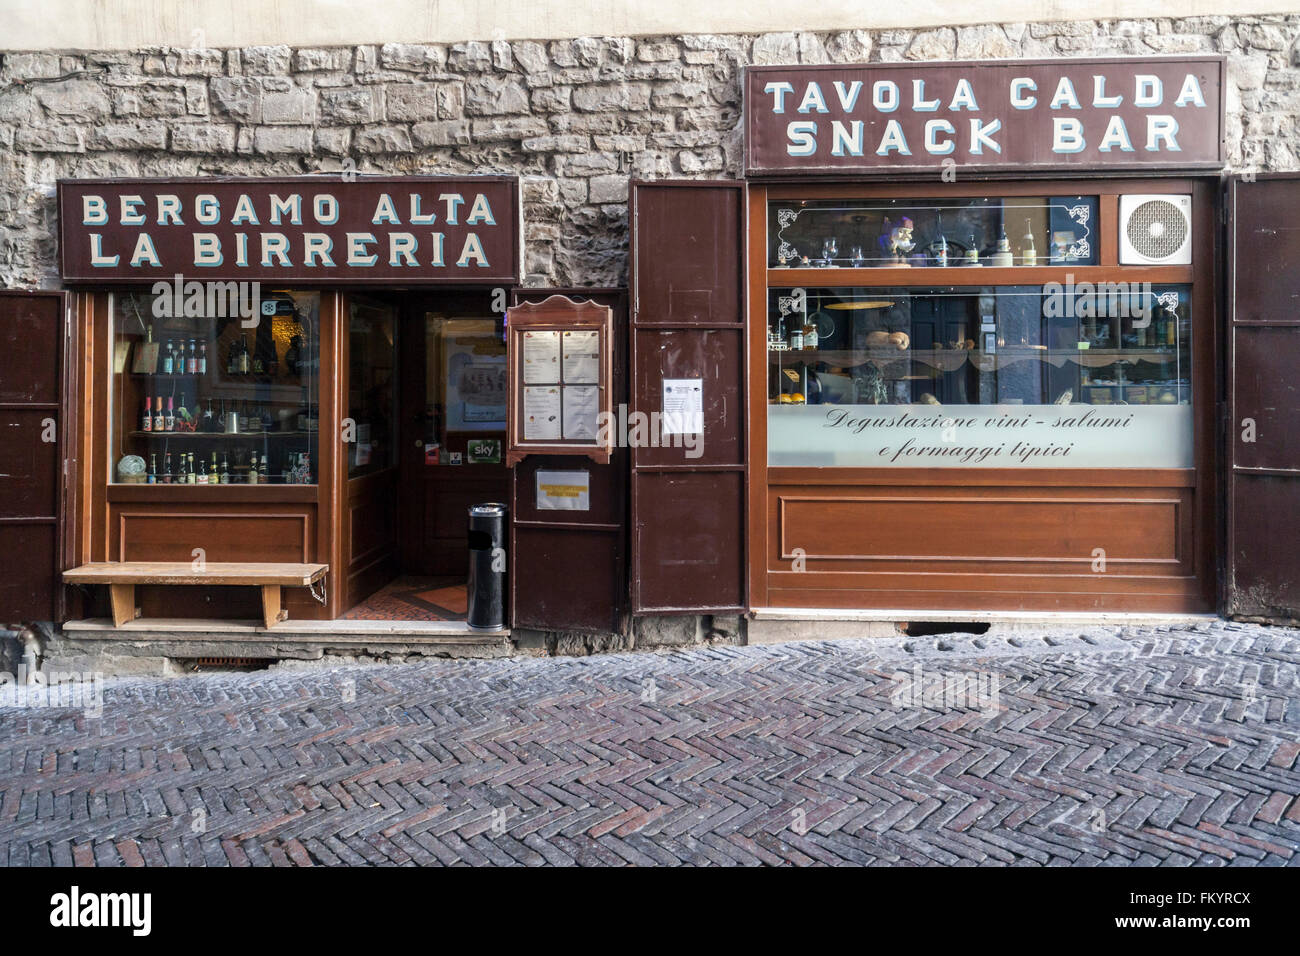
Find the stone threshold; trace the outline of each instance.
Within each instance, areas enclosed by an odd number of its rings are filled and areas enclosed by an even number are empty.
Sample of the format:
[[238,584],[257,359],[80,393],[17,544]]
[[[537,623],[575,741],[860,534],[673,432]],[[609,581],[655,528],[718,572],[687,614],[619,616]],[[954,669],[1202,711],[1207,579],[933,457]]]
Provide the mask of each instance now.
[[1036,624],[1059,625],[1065,624],[1126,626],[1145,625],[1176,625],[1197,622],[1213,622],[1221,619],[1216,613],[1089,612],[942,610],[874,609],[824,609],[769,607],[752,609],[749,613],[750,618],[757,621],[909,623],[914,622],[938,623],[951,622],[968,622],[996,624]]
[[117,627],[108,617],[65,622],[61,629],[69,638],[129,641],[257,641],[354,644],[361,640],[367,643],[477,645],[504,645],[509,643],[509,629],[488,632],[471,629],[465,622],[420,622],[345,620],[323,621],[286,621],[269,630],[256,621],[156,618],[142,619]]

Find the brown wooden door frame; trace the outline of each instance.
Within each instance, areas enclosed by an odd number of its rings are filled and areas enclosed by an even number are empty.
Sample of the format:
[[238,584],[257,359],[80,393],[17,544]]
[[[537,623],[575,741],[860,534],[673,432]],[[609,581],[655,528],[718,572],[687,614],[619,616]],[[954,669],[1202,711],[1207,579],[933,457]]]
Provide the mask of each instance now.
[[[1224,188],[1223,298],[1225,302],[1222,430],[1224,483],[1224,536],[1221,601],[1225,615],[1293,624],[1300,619],[1300,403],[1295,386],[1295,361],[1300,359],[1300,315],[1295,310],[1295,297],[1300,291],[1300,241],[1276,227],[1295,222],[1286,216],[1300,211],[1300,172],[1229,177]],[[1254,425],[1253,443],[1243,440],[1248,418]]]
[[[1052,179],[1012,182],[986,178],[952,186],[912,182],[817,184],[786,183],[749,184],[749,219],[750,505],[749,516],[751,605],[760,608],[775,604],[769,559],[773,546],[770,489],[773,484],[853,484],[856,494],[871,494],[871,486],[920,484],[937,489],[986,486],[1033,485],[1034,474],[1010,476],[1002,469],[801,469],[768,467],[766,426],[767,386],[766,326],[768,286],[906,286],[924,282],[950,286],[953,278],[924,276],[900,269],[837,269],[833,278],[824,270],[787,269],[770,278],[767,267],[767,203],[769,199],[1068,194],[1101,194],[1099,221],[1102,265],[1070,269],[1079,281],[1127,279],[1193,284],[1192,364],[1194,433],[1194,472],[1189,485],[1186,470],[1077,470],[1054,477],[1040,476],[1044,484],[1115,485],[1128,478],[1155,488],[1183,484],[1182,496],[1194,509],[1184,528],[1191,542],[1187,563],[1194,570],[1177,594],[1161,595],[1171,610],[1210,610],[1214,605],[1216,545],[1219,541],[1216,503],[1219,499],[1217,376],[1219,366],[1218,307],[1212,263],[1216,261],[1217,184],[1206,177],[1158,177],[1116,176],[1080,180]],[[1191,192],[1194,197],[1194,267],[1118,267],[1116,221],[1119,189],[1134,192]],[[983,268],[977,284],[1040,284],[1049,277],[1025,267],[1006,269]],[[826,602],[806,601],[800,607],[853,607],[849,600],[848,583],[811,587],[805,577],[806,595],[826,597]],[[913,575],[892,572],[880,576],[880,587],[907,594]],[[928,590],[935,607],[971,610],[969,594],[946,602],[942,589]],[[1114,596],[1115,608],[1140,610],[1141,600],[1121,592]],[[970,576],[971,588],[996,588],[999,575]],[[1051,576],[1042,576],[1034,585],[1048,592],[1054,584]],[[889,608],[927,606],[889,603]],[[1082,600],[1066,596],[1065,605]]]
[[[52,401],[17,401],[0,403],[0,409],[9,412],[45,413],[42,419],[54,417],[56,430],[54,515],[17,515],[0,518],[0,525],[40,527],[53,535],[51,546],[54,561],[49,569],[48,602],[34,600],[29,604],[3,609],[7,616],[0,624],[46,621],[61,623],[67,616],[66,590],[61,582],[61,572],[75,560],[70,515],[75,514],[78,471],[76,466],[74,437],[77,433],[74,362],[77,352],[74,337],[76,331],[67,294],[61,291],[0,290],[0,315],[7,311],[7,306],[21,299],[48,300],[56,310],[53,347],[56,351]],[[9,555],[11,561],[20,562],[23,556],[16,552]],[[39,427],[33,440],[39,440]]]

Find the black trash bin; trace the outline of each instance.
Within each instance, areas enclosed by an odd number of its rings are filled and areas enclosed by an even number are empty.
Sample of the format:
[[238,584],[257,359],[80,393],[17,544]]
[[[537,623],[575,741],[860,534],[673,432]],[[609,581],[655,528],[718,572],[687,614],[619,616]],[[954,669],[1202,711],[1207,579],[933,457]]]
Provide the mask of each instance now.
[[505,577],[505,543],[507,506],[500,503],[482,503],[471,506],[468,511],[469,562],[467,623],[474,630],[497,631],[505,628],[504,603]]

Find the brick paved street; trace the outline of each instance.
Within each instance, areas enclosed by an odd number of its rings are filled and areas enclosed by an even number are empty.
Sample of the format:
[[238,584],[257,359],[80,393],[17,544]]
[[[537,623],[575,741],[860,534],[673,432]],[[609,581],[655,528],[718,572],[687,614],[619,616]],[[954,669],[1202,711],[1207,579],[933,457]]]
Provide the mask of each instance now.
[[1047,636],[915,638],[567,658],[432,662],[106,682],[102,719],[65,709],[0,709],[0,865],[47,865],[402,863],[709,864],[844,863],[1086,865],[1296,865],[1300,858],[1300,631],[1220,623],[1179,632],[1156,628],[1048,632]]

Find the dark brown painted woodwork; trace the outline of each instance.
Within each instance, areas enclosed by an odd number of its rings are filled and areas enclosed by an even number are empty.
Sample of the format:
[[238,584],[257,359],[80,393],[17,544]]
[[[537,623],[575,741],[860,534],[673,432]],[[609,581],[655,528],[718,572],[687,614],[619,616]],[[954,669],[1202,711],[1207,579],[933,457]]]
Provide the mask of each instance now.
[[[628,449],[614,447],[608,464],[598,464],[585,457],[530,455],[512,467],[511,548],[509,565],[511,627],[592,633],[624,632],[627,625],[628,590],[626,552]],[[554,293],[610,307],[613,311],[612,400],[615,406],[627,402],[627,295],[624,290],[548,289],[516,292],[516,301],[541,302]],[[589,474],[590,511],[539,511],[536,506],[536,478],[538,470],[585,471]]]
[[743,183],[682,181],[632,184],[631,298],[632,304],[630,412],[657,413],[662,410],[663,380],[672,378],[703,380],[703,443],[699,457],[688,457],[685,445],[631,448],[631,543],[632,607],[636,614],[736,612],[745,608],[745,514],[747,461],[745,340],[744,336],[745,216]]
[[1228,378],[1228,412],[1225,453],[1228,461],[1225,608],[1232,615],[1290,621],[1300,620],[1300,427],[1300,385],[1296,385],[1300,358],[1300,238],[1295,226],[1300,216],[1300,174],[1287,174],[1229,183],[1227,374]]
[[59,620],[63,610],[63,592],[56,575],[62,568],[64,539],[66,418],[64,405],[65,359],[65,303],[61,293],[0,293],[0,555],[4,555],[4,573],[0,575],[0,624]]

